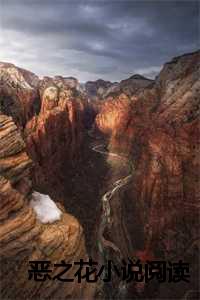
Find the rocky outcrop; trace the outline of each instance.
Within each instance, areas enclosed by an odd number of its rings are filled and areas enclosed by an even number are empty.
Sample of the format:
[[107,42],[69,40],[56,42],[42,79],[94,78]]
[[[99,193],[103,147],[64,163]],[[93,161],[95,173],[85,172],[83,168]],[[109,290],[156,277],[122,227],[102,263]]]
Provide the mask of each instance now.
[[37,88],[39,83],[39,78],[34,74],[30,72],[23,69],[17,67],[12,64],[8,63],[0,63],[0,110],[7,115],[12,116],[14,120],[19,126],[23,128],[28,120],[29,120],[36,114],[37,114],[40,108],[40,100]]
[[[63,213],[61,219],[51,224],[43,224],[36,218],[36,214],[29,204],[32,193],[32,184],[30,180],[30,170],[32,163],[25,151],[25,145],[18,130],[11,117],[0,114],[0,197],[1,201],[0,206],[0,217],[1,223],[0,232],[1,280],[0,291],[2,299],[56,299],[54,298],[64,299],[68,298],[75,299],[84,297],[90,299],[90,289],[86,286],[84,280],[82,283],[72,282],[64,283],[58,280],[50,281],[49,280],[37,282],[33,280],[28,280],[29,261],[51,261],[51,270],[54,263],[59,263],[63,260],[68,263],[87,258],[84,242],[83,230],[77,220],[69,214],[60,206]],[[76,270],[74,265],[68,273],[70,277]],[[52,275],[56,275],[62,268],[53,271]]]
[[[48,185],[50,189],[56,185],[59,191],[62,185],[63,167],[68,163],[68,166],[74,166],[81,156],[80,154],[85,132],[84,121],[84,115],[85,103],[83,99],[76,89],[72,89],[66,84],[64,80],[59,78],[55,79],[49,79],[45,78],[40,84],[41,109],[39,114],[29,121],[26,126],[26,137],[27,149],[30,156],[35,163],[34,174],[34,180],[37,185],[44,187]],[[49,179],[49,174],[53,175]],[[66,169],[64,173],[66,174]]]

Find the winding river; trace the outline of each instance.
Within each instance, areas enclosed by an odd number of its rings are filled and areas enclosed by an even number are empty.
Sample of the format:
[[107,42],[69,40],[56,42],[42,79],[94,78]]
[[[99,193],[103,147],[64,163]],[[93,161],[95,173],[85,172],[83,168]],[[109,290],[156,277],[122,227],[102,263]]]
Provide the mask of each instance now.
[[[101,264],[102,264],[106,265],[106,261],[108,258],[108,248],[110,248],[115,251],[120,261],[123,257],[122,256],[121,250],[112,242],[104,238],[104,232],[106,227],[111,225],[111,208],[110,201],[116,192],[128,183],[132,176],[133,165],[131,163],[130,168],[130,174],[125,177],[119,179],[113,183],[111,189],[104,194],[101,199],[102,203],[102,208],[101,221],[99,226],[98,235],[98,250],[100,254],[101,260]],[[126,157],[120,155],[112,152],[108,152],[104,150],[104,146],[105,145],[101,144],[92,147],[92,150],[106,156],[109,156],[118,159],[126,159]],[[123,292],[125,289],[125,285],[120,285],[118,289],[118,294]],[[110,291],[109,294],[112,294],[112,291]],[[112,299],[112,295],[111,298],[109,299]]]

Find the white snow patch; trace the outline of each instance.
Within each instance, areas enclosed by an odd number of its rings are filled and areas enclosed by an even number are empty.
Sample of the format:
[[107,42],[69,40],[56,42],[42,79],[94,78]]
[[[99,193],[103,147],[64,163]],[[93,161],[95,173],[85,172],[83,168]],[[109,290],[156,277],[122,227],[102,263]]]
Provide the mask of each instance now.
[[38,220],[42,223],[46,224],[47,223],[52,223],[58,220],[60,220],[62,213],[62,211],[58,208],[56,204],[48,195],[42,194],[38,192],[34,191],[32,194],[32,198],[30,202],[30,205],[34,210],[37,216]]

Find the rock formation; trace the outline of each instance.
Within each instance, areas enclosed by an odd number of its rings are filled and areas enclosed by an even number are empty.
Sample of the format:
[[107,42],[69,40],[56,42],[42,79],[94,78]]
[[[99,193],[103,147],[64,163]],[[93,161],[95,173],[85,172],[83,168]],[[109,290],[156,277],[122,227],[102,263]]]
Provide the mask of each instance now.
[[[84,109],[84,99],[81,98],[76,89],[69,88],[65,81],[59,78],[53,79],[49,79],[45,78],[40,84],[41,109],[38,115],[34,116],[27,124],[25,133],[26,137],[27,149],[29,154],[35,163],[34,174],[35,183],[43,187],[47,184],[54,189],[55,184],[61,188],[59,182],[62,176],[62,166],[66,161],[73,166],[80,157],[80,150],[82,145],[85,132],[84,125],[84,117],[83,113]],[[49,174],[53,175],[49,179]]]
[[[44,281],[36,282],[33,280],[28,280],[29,261],[50,260],[51,264],[58,263],[63,259],[67,263],[87,258],[84,242],[83,230],[77,220],[73,217],[65,212],[64,208],[60,206],[60,208],[63,212],[61,219],[51,224],[43,224],[37,219],[34,211],[29,204],[32,192],[32,184],[30,180],[30,168],[32,163],[25,151],[25,145],[17,128],[10,117],[0,114],[0,164],[1,168],[0,187],[0,195],[1,203],[0,216],[1,220],[0,237],[1,245],[0,249],[1,261],[1,295],[2,299],[51,299],[54,297],[61,299],[83,297],[84,293],[89,297],[88,290],[84,283],[71,283],[65,284],[59,281]],[[74,266],[69,275],[74,274],[75,268]],[[57,274],[60,269],[56,269],[53,275]]]

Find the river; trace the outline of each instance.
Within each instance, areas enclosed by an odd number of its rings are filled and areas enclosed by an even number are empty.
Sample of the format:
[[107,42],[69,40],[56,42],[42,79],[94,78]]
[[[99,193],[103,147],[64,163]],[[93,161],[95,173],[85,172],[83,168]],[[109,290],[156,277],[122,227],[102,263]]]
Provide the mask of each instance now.
[[[124,177],[117,180],[113,183],[111,188],[101,197],[102,207],[101,221],[99,226],[98,233],[97,244],[98,242],[98,249],[100,256],[100,261],[101,265],[106,265],[107,261],[109,258],[109,254],[108,249],[111,248],[117,255],[120,262],[123,257],[121,251],[118,246],[117,246],[112,242],[104,238],[104,232],[106,227],[111,225],[111,208],[110,201],[117,191],[127,184],[132,176],[133,166],[131,163],[130,174]],[[118,290],[113,291],[110,283],[107,289],[104,282],[104,293],[106,293],[106,299],[123,299],[126,292],[126,284],[119,283]],[[92,150],[102,155],[112,157],[115,159],[128,159],[121,155],[111,152],[106,151],[103,144],[92,146]]]

